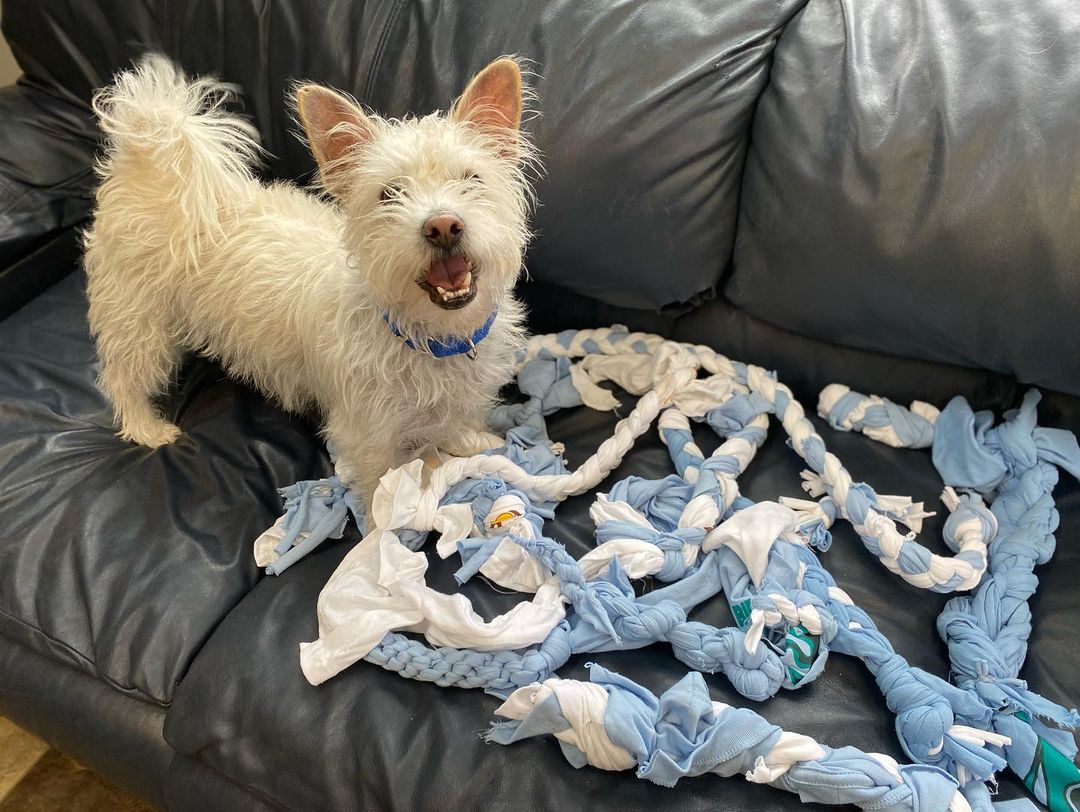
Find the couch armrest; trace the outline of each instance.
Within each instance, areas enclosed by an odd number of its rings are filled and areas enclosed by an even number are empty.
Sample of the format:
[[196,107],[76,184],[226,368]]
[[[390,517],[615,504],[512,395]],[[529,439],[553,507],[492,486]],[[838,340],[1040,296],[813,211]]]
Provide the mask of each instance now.
[[[90,110],[54,96],[30,83],[21,80],[18,84],[0,88],[0,272],[7,271],[60,232],[87,219],[92,211],[94,181],[93,164],[98,132]],[[53,281],[42,279],[42,285],[34,290],[33,280],[22,278],[19,285],[22,299],[31,291],[34,295]],[[1,280],[6,274],[0,273],[0,306],[10,305],[7,287]]]

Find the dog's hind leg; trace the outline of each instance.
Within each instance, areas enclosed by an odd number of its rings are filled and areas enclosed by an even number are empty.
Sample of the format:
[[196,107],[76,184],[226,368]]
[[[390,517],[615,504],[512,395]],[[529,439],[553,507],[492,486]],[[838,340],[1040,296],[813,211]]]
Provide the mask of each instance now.
[[171,381],[182,355],[180,347],[161,325],[145,318],[134,320],[129,318],[119,323],[98,330],[97,340],[101,366],[99,385],[112,404],[120,438],[152,448],[175,441],[181,432],[180,428],[163,417],[152,403],[152,398],[163,392]]

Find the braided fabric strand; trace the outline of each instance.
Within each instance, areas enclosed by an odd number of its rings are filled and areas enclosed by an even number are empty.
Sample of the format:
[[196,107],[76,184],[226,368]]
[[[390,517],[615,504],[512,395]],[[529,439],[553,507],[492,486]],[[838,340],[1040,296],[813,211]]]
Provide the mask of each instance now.
[[[1038,392],[1028,392],[1019,409],[1005,413],[1004,421],[995,427],[990,412],[975,413],[963,398],[954,398],[943,411],[916,402],[909,410],[881,398],[866,396],[835,384],[822,391],[818,412],[840,430],[858,430],[897,447],[931,448],[935,465],[947,485],[947,502],[977,498],[974,492],[989,496],[998,534],[989,549],[989,569],[972,595],[950,599],[937,622],[938,631],[948,646],[954,684],[977,700],[966,723],[1005,735],[1010,740],[1001,750],[1011,769],[1037,798],[1055,812],[1071,812],[1077,807],[1069,795],[1080,792],[1080,773],[1073,763],[1077,750],[1073,736],[1044,722],[1072,729],[1080,725],[1080,715],[1034,693],[1019,678],[1032,628],[1029,602],[1039,584],[1033,569],[1048,562],[1053,555],[1058,517],[1052,494],[1062,468],[1080,479],[1080,448],[1071,433],[1037,426]],[[986,785],[959,768],[954,770],[975,810],[991,809]],[[970,491],[958,496],[953,488]]]
[[[636,771],[661,785],[704,772],[745,775],[814,801],[855,804],[870,809],[969,809],[959,785],[977,806],[987,799],[984,782],[1026,750],[1023,742],[1055,741],[1037,718],[1071,721],[1021,685],[1007,664],[954,666],[954,685],[909,665],[826,571],[812,548],[827,551],[834,522],[845,518],[884,566],[915,586],[942,592],[972,589],[1006,546],[993,540],[999,528],[1030,528],[1033,513],[1017,513],[998,493],[992,512],[979,495],[1008,490],[1005,476],[987,488],[946,489],[942,499],[950,512],[943,537],[955,556],[937,556],[914,540],[927,513],[909,498],[881,495],[853,478],[822,441],[791,392],[769,372],[728,359],[712,350],[614,327],[534,337],[517,359],[518,386],[527,400],[495,408],[490,427],[506,437],[506,446],[426,467],[420,459],[384,475],[364,523],[366,536],[344,559],[319,597],[319,640],[301,644],[301,668],[314,685],[362,659],[411,678],[448,686],[480,689],[507,699],[490,740],[504,743],[545,732],[555,733],[572,764]],[[823,671],[830,651],[859,658],[874,676],[895,718],[898,739],[915,766],[849,748],[834,749],[770,725],[755,714],[711,702],[700,673],[723,673],[741,695],[758,701],[806,685]],[[906,409],[841,388],[830,390],[829,423],[898,446],[933,447],[935,459],[970,466],[972,455],[946,445],[967,430],[926,403]],[[349,489],[333,477],[285,489],[286,515],[255,545],[262,565],[279,574],[327,538],[338,538],[354,506]],[[676,473],[655,481],[629,477],[599,494],[591,509],[598,545],[577,561],[543,531],[559,502],[599,486],[655,421]],[[632,649],[663,641],[694,671],[660,698],[597,665],[590,683],[559,680],[556,671],[574,654]],[[794,499],[755,503],[741,494],[737,482],[767,437],[770,415],[777,415],[794,449],[809,465],[802,487],[818,501]],[[575,406],[617,408],[605,381],[640,398],[596,452],[572,471],[547,433],[545,414]],[[459,584],[477,575],[536,598],[489,622],[478,617],[463,595],[439,596],[422,582],[427,559],[417,552],[435,529],[439,556],[460,555]],[[720,629],[687,619],[692,608],[723,592],[738,625]],[[1021,490],[1030,510],[1043,509],[1051,487],[1048,471],[1033,465]],[[1027,644],[1020,624],[1004,623],[987,638],[1010,652]],[[969,598],[957,598],[945,639],[968,638]],[[973,430],[989,459],[1006,445],[975,418]],[[693,423],[707,424],[721,441],[709,456],[695,443]],[[666,585],[638,597],[629,579],[651,577]],[[685,750],[688,731],[701,731],[700,749]],[[1019,601],[1024,589],[1006,578],[1010,598]],[[1001,471],[1021,469],[1002,452]],[[1047,445],[1047,434],[1031,434],[1037,450]],[[1008,725],[1032,717],[1019,735]],[[1053,516],[1045,521],[1052,551]]]

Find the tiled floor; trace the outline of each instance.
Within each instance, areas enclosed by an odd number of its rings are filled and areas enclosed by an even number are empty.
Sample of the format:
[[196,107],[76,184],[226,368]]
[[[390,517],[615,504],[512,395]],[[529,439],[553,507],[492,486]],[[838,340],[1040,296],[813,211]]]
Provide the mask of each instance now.
[[150,812],[151,807],[116,788],[5,719],[0,718],[0,812],[51,812],[62,809],[66,812]]

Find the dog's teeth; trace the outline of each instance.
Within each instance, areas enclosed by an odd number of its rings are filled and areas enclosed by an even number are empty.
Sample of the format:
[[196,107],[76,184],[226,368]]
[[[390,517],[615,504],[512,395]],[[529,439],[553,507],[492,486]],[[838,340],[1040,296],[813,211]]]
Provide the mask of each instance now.
[[443,302],[451,302],[458,298],[467,296],[471,291],[471,271],[465,278],[465,287],[447,290],[439,286],[435,287]]

